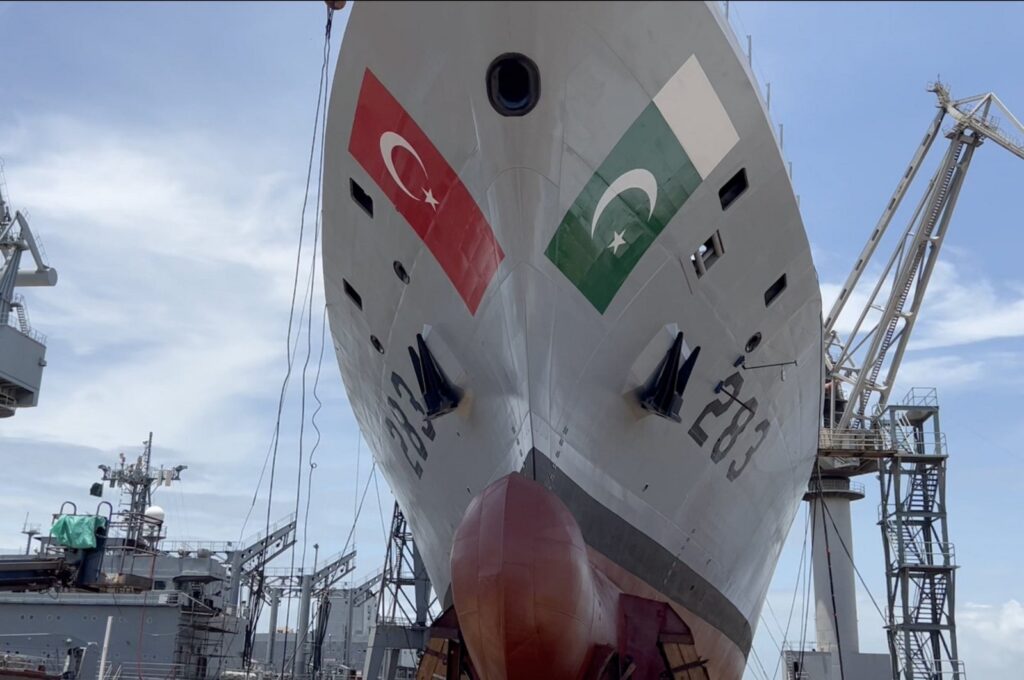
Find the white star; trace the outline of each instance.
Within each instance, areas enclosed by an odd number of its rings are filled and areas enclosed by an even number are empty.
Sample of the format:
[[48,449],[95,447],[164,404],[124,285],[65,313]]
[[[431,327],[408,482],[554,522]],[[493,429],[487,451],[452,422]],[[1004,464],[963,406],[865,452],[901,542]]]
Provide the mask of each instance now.
[[439,202],[433,195],[430,189],[423,189],[425,196],[424,201],[430,205],[435,212],[436,212]]
[[620,246],[626,245],[626,242],[623,237],[625,232],[620,232],[616,231],[614,234],[613,239],[608,248],[613,250],[613,254],[617,256],[617,251]]

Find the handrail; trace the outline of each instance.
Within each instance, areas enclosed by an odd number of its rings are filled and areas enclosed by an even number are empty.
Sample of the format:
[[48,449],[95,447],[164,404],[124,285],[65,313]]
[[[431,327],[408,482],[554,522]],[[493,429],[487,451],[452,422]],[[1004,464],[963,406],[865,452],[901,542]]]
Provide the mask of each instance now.
[[932,387],[912,387],[906,394],[899,405],[928,406],[937,406],[938,402],[936,388]]
[[236,544],[232,541],[195,540],[185,539],[164,540],[161,545],[162,549],[167,552],[178,552],[195,553],[201,550],[207,550],[212,553],[223,552],[228,552],[236,548]]
[[880,429],[867,429],[845,428],[841,429],[821,428],[819,432],[819,449],[835,451],[868,452],[888,452],[894,449],[889,440],[888,433]]
[[826,492],[839,492],[865,496],[865,488],[864,484],[850,480],[824,477],[820,479],[814,477],[809,481],[808,492],[815,493],[819,491]]
[[[910,566],[957,567],[955,543],[949,542],[926,541],[920,533],[903,536],[905,559],[903,565]],[[898,544],[899,538],[895,522],[887,522],[886,532],[887,540],[894,547]],[[885,522],[885,516],[880,521]]]
[[[8,326],[42,345],[46,345],[48,339],[46,335],[32,328],[27,316],[27,310],[25,304],[24,296],[20,294],[12,295],[10,308],[4,318],[0,319],[0,326]],[[15,312],[17,308],[21,312]]]
[[247,546],[252,545],[272,534],[287,525],[295,521],[297,516],[294,511],[270,525],[265,531],[261,529],[247,537],[238,543],[239,548],[243,548]]
[[[189,678],[186,664],[172,663],[126,661],[119,663],[113,673],[113,677],[123,676],[132,680],[169,680]],[[108,663],[108,669],[113,664]]]

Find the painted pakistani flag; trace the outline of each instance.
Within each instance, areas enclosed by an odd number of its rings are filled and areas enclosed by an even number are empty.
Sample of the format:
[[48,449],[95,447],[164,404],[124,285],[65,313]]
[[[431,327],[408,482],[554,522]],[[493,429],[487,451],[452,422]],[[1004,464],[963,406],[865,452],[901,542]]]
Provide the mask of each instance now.
[[727,113],[695,56],[691,56],[663,87],[625,133],[582,190],[562,220],[544,254],[602,314],[639,260],[689,197],[739,140]]

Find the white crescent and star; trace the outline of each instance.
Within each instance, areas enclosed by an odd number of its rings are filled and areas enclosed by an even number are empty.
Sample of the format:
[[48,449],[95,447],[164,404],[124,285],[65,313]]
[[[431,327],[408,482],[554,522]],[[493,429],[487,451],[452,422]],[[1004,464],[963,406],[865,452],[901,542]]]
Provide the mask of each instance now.
[[[640,168],[635,168],[624,173],[614,180],[604,191],[597,204],[591,222],[591,239],[594,236],[597,224],[604,211],[614,198],[625,191],[632,189],[639,189],[646,194],[649,206],[648,220],[652,217],[658,194],[657,180],[650,171]],[[613,239],[608,248],[613,250],[613,254],[617,255],[618,248],[628,243],[623,239],[625,231],[613,233]]]
[[391,131],[386,131],[380,135],[379,143],[380,153],[389,174],[398,187],[408,196],[414,200],[428,203],[436,213],[439,202],[428,187],[423,189],[424,198],[420,198],[413,194],[403,183],[398,174],[393,161],[392,154],[395,148],[402,148],[409,152],[417,162],[423,171],[425,176],[429,177],[420,156],[412,145],[398,133]]

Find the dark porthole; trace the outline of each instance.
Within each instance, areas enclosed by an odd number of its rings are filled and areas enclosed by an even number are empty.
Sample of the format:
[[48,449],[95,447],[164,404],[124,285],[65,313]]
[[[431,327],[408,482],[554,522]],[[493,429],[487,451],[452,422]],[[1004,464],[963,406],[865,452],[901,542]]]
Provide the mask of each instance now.
[[751,353],[760,345],[762,338],[761,332],[755,332],[748,340],[745,346],[745,353]]
[[347,280],[343,279],[343,288],[345,293],[354,304],[362,311],[362,300],[360,294],[351,286]]
[[409,276],[403,265],[397,260],[393,262],[393,268],[397,276],[404,284],[408,284],[410,280]]
[[785,273],[764,292],[764,301],[766,308],[783,292],[787,285],[787,279]]
[[723,210],[727,209],[730,205],[744,193],[748,187],[748,182],[745,169],[741,169],[720,188],[719,193],[721,206]]
[[384,354],[384,348],[382,344],[379,340],[375,335],[371,335],[371,343],[376,350],[381,354]]
[[350,178],[350,193],[353,200],[372,218],[373,216],[373,200],[362,188],[355,180]]
[[518,53],[508,53],[498,56],[488,67],[486,77],[487,92],[491,105],[500,115],[513,117],[526,115],[536,106],[540,95],[540,75],[536,64],[530,58]]

